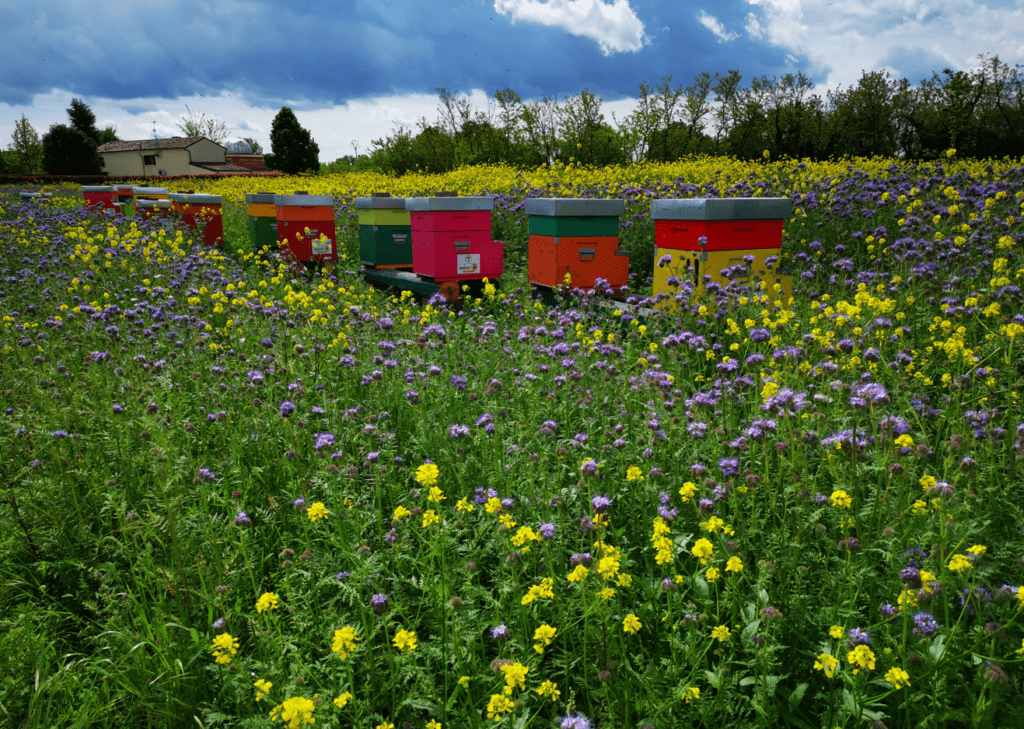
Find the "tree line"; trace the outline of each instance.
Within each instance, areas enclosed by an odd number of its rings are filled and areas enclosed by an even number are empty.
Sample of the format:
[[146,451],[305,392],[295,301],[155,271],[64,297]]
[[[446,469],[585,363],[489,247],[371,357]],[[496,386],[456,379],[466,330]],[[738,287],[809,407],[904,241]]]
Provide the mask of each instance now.
[[468,164],[501,163],[522,166],[572,162],[591,165],[626,164],[643,160],[670,161],[697,154],[724,155],[747,159],[768,155],[819,160],[846,156],[880,156],[908,159],[934,159],[953,147],[961,158],[1024,157],[1024,73],[1019,65],[1010,66],[995,56],[980,56],[978,67],[967,71],[941,70],[915,85],[882,71],[867,71],[852,85],[817,94],[804,73],[756,77],[745,83],[738,71],[698,74],[690,85],[673,84],[671,75],[654,84],[640,83],[635,109],[621,119],[602,113],[602,99],[586,89],[576,96],[525,101],[512,89],[497,90],[484,109],[474,109],[468,97],[439,87],[438,117],[432,122],[421,118],[415,131],[403,126],[375,142],[370,154],[343,158],[324,167],[325,172],[368,167],[398,174],[417,169],[441,172]]

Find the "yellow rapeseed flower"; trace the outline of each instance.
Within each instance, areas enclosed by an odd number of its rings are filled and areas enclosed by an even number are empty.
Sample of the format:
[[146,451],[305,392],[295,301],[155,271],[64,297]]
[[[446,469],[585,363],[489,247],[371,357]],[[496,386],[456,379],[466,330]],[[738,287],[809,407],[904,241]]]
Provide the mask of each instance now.
[[641,630],[642,624],[634,614],[630,613],[623,619],[623,628],[624,632],[633,634]]
[[332,703],[339,709],[343,709],[354,696],[349,692],[345,692],[340,695],[334,699]]
[[402,651],[411,651],[417,649],[417,638],[415,632],[403,629],[401,629],[396,634],[392,642],[394,647]]
[[258,613],[261,613],[265,611],[271,611],[277,609],[279,597],[275,594],[270,592],[264,592],[258,599],[255,606]]
[[421,465],[417,468],[415,477],[417,482],[424,486],[431,486],[436,484],[439,474],[439,469],[434,463],[426,463]]
[[337,653],[342,661],[348,657],[348,652],[356,649],[356,642],[360,640],[357,630],[353,627],[349,626],[345,626],[333,632],[332,652]]
[[892,685],[895,690],[899,690],[905,686],[910,686],[909,675],[906,671],[898,667],[892,667],[884,676],[885,680]]
[[322,519],[327,519],[330,513],[322,502],[314,502],[307,510],[307,516],[312,523]]

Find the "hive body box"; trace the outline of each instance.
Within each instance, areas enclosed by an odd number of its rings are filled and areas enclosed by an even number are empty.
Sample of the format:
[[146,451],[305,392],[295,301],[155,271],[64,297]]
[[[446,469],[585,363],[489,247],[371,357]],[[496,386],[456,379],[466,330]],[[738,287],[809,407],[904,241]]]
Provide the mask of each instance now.
[[185,193],[172,193],[170,197],[172,210],[181,217],[186,226],[196,233],[202,233],[203,241],[206,245],[219,247],[223,242],[222,196],[218,195]]
[[359,229],[360,257],[362,264],[369,267],[383,269],[412,269],[413,263],[410,220],[410,214],[405,208],[405,198],[395,198],[380,196],[365,198],[356,198],[354,206],[358,213]]
[[530,236],[529,249],[528,279],[531,284],[553,288],[565,284],[567,274],[572,288],[593,288],[598,278],[606,280],[611,288],[616,289],[628,283],[629,267],[629,253],[619,250],[619,220],[624,211],[624,204],[622,200],[550,198],[539,198],[526,200]]
[[170,206],[169,199],[169,192],[168,188],[155,187],[145,187],[135,186],[131,188],[132,194],[133,213],[147,219],[153,215],[153,211],[157,209],[154,205],[141,205],[144,201],[148,203],[158,201],[166,201],[168,210]]
[[277,214],[274,202],[275,194],[267,192],[247,193],[245,197],[249,219],[248,224],[251,242],[256,250],[267,248],[272,250],[276,249],[278,241],[277,224]]
[[276,213],[278,240],[282,251],[292,260],[302,262],[332,260],[337,259],[336,230],[334,211],[334,197],[298,194],[295,195],[274,195],[274,202]]
[[82,191],[86,206],[101,214],[112,215],[116,212],[114,193],[114,186],[83,186]]
[[410,213],[410,218],[413,252],[413,273],[440,282],[499,278],[503,272],[503,243],[491,239],[491,214],[494,199],[487,197],[435,197],[431,198],[406,198],[406,208]]
[[122,215],[131,216],[135,215],[134,186],[119,184],[114,186],[114,203],[117,209]]
[[141,198],[136,201],[137,213],[144,220],[148,220],[155,217],[163,218],[172,215],[171,200],[150,200]]
[[[757,278],[765,282],[770,290],[774,281],[773,267],[767,265],[766,258],[778,256],[781,251],[783,219],[790,217],[792,205],[788,198],[735,198],[717,199],[656,200],[652,202],[652,217],[655,221],[654,294],[665,293],[671,297],[659,303],[661,307],[674,305],[672,297],[679,291],[679,285],[669,279],[693,280],[696,292],[703,292],[704,277],[723,286],[731,280],[744,285],[752,285]],[[722,270],[728,270],[732,276],[724,276]]]

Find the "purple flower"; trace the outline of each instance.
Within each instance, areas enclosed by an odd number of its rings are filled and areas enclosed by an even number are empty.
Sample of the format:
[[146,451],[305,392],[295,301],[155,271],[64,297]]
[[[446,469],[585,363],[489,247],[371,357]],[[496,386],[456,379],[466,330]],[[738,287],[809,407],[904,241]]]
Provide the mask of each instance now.
[[456,423],[451,426],[448,431],[449,437],[457,440],[470,434],[470,429],[468,425],[460,424]]
[[206,467],[202,467],[195,478],[195,482],[206,481],[212,481],[216,479],[216,475],[207,468]]
[[289,417],[295,412],[296,406],[294,402],[286,400],[282,402],[279,409],[281,416],[285,417]]
[[344,571],[337,573],[336,578],[339,581],[343,581],[348,578],[352,574],[348,571]]
[[539,534],[545,539],[551,539],[555,537],[556,527],[554,523],[549,522],[541,524],[538,530]]
[[582,714],[569,713],[560,719],[559,729],[592,729],[592,725],[589,719]]
[[937,622],[933,616],[926,612],[919,612],[914,615],[914,622],[915,626],[913,630],[913,635],[924,636],[929,636],[936,632],[938,628]]
[[468,381],[466,377],[459,375],[452,374],[450,382],[452,386],[459,390],[463,390],[466,388]]
[[221,632],[225,630],[227,626],[226,620],[222,618],[218,618],[212,625],[212,626],[217,632]]
[[599,495],[594,496],[591,500],[591,503],[595,513],[601,514],[605,513],[612,504],[612,499],[607,495]]
[[381,615],[388,607],[390,599],[387,594],[377,593],[371,597],[370,605],[375,615]]
[[492,639],[503,642],[507,641],[510,638],[511,632],[502,621],[497,627],[491,628],[490,632]]
[[109,351],[95,351],[90,354],[90,358],[95,362],[99,362],[109,358]]
[[583,553],[574,553],[570,558],[570,566],[575,567],[581,565],[588,568],[592,566],[593,558],[589,552]]
[[251,524],[251,520],[245,511],[240,511],[236,516],[234,521],[235,525],[240,526],[245,526]]
[[300,510],[305,509],[306,505],[305,499],[303,497],[299,497],[294,500],[293,505],[293,509]]
[[848,638],[848,642],[851,647],[854,646],[864,644],[870,644],[871,640],[869,632],[863,630],[858,627],[855,627],[849,631]]
[[124,411],[124,407],[117,403],[112,404],[112,410],[114,415],[122,414]]
[[895,607],[890,604],[886,603],[881,606],[880,611],[883,617],[887,618],[891,618],[895,615],[897,611]]
[[335,438],[333,434],[329,433],[319,433],[315,435],[315,449],[318,451],[335,445]]

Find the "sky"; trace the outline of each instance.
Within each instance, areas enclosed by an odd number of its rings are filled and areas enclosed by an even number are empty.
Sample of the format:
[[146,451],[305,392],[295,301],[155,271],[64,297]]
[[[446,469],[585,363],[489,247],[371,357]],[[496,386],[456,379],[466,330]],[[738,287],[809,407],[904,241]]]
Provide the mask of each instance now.
[[739,71],[745,80],[802,72],[816,84],[816,92],[856,83],[864,71],[884,70],[915,83],[947,68],[958,70],[976,66],[980,54],[995,55],[1010,66],[1024,61],[1024,0],[620,0],[450,0],[446,3],[417,0],[292,0],[287,4],[265,0],[139,0],[131,3],[102,0],[0,0],[0,147],[9,145],[15,122],[24,114],[41,136],[53,123],[65,123],[71,98],[82,98],[96,114],[99,128],[114,125],[121,140],[181,135],[175,124],[190,110],[222,119],[232,139],[252,136],[268,151],[271,122],[281,106],[289,106],[320,147],[320,162],[372,150],[374,140],[437,118],[437,87],[468,96],[481,111],[497,89],[511,88],[524,99],[574,96],[586,88],[602,99],[606,120],[621,119],[631,110],[639,84],[672,76],[672,85],[688,86],[697,74]]

